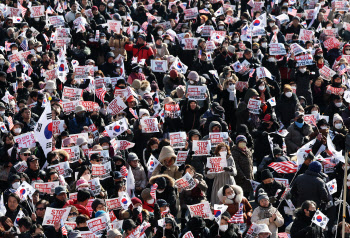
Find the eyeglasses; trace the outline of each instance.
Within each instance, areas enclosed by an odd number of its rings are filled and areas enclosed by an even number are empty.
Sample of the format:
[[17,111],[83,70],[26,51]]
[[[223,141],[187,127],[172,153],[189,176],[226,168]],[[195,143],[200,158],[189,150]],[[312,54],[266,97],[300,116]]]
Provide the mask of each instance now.
[[79,214],[75,212],[72,213],[69,213],[69,216],[77,216]]
[[35,209],[41,211],[46,210],[46,208],[37,208]]
[[31,156],[31,153],[25,153],[22,155],[27,156]]
[[100,159],[96,159],[92,161],[100,162],[103,160]]

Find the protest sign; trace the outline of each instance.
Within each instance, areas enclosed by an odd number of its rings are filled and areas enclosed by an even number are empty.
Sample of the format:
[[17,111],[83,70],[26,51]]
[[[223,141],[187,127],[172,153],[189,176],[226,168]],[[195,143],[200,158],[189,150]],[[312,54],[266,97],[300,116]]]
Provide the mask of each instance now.
[[327,50],[330,50],[334,48],[339,48],[340,44],[339,40],[337,38],[333,37],[330,38],[323,42],[324,46]]
[[31,12],[31,17],[34,18],[39,18],[37,17],[45,16],[45,7],[44,5],[40,5],[38,6],[32,6],[29,8]]
[[79,105],[80,101],[76,100],[74,101],[66,101],[64,102],[63,100],[62,104],[62,108],[64,113],[68,114],[75,111],[75,107]]
[[338,30],[337,28],[334,28],[330,29],[325,29],[323,30],[323,34],[324,34],[330,37],[337,37],[338,35]]
[[59,181],[54,181],[56,182],[39,183],[34,182],[33,187],[43,193],[52,194],[54,194],[55,187],[59,186]]
[[112,102],[111,101],[107,108],[107,112],[113,114],[111,115],[116,115],[122,111],[126,108],[127,108],[126,104],[123,101],[118,95]]
[[97,102],[89,101],[80,101],[80,103],[79,104],[85,107],[86,111],[89,112],[99,111],[100,108]]
[[187,89],[188,96],[188,100],[205,100],[206,98],[205,93],[206,95],[207,90],[207,86],[194,86],[188,85],[188,91]]
[[306,51],[305,49],[298,44],[296,43],[294,43],[290,45],[291,51],[291,53],[294,53],[296,55],[303,53],[307,52]]
[[248,104],[247,108],[248,108],[250,113],[257,114],[261,113],[260,112],[260,108],[261,102],[262,101],[254,99],[250,98]]
[[251,31],[252,37],[266,35],[266,32],[264,28],[262,27],[254,27]]
[[203,27],[203,28],[201,32],[202,37],[207,37],[211,35],[211,32],[215,30],[213,26],[211,25],[206,25],[204,26]]
[[320,69],[319,68],[319,72],[322,78],[328,81],[329,81],[333,78],[332,77],[337,73],[334,71],[330,68],[325,65]]
[[304,41],[312,41],[314,33],[315,32],[311,30],[301,29],[300,28],[299,40]]
[[288,15],[283,13],[283,14],[280,15],[275,18],[279,21],[279,24],[282,25],[287,22],[289,21],[289,16]]
[[65,208],[61,209],[51,208],[52,207],[47,207],[45,213],[45,214],[42,225],[49,225],[53,226],[56,223],[61,221],[61,219],[64,223],[66,221],[68,216],[71,209],[70,207]]
[[21,161],[17,163],[13,166],[19,174],[20,173],[21,173],[25,171],[28,167],[27,162],[25,161]]
[[286,50],[284,46],[284,44],[280,43],[273,43],[269,45],[269,51],[270,55],[284,55],[286,54]]
[[286,186],[288,189],[289,185],[289,180],[287,179],[278,178],[274,178],[274,180],[279,182]]
[[20,134],[20,135],[14,137],[15,144],[16,143],[18,143],[17,151],[18,149],[18,151],[23,148],[31,148],[35,147],[36,143],[36,138],[35,140],[34,132],[32,131],[24,134]]
[[192,205],[188,205],[188,208],[190,212],[191,217],[195,216],[199,216],[203,218],[203,219],[207,219],[211,217],[212,216],[212,212],[211,211],[209,202],[206,201],[201,203]]
[[101,186],[99,178],[94,178],[88,181],[90,188],[90,189],[95,196],[98,196],[101,192]]
[[326,89],[326,92],[330,94],[341,95],[343,95],[344,91],[344,88],[340,87],[340,88],[333,87],[330,85],[328,85]]
[[83,90],[78,88],[73,88],[65,86],[64,86],[63,90],[62,99],[63,100],[71,101],[80,100],[82,96],[83,92]]
[[229,136],[228,137],[228,132],[210,132],[209,134],[209,138],[211,142],[211,146],[212,148],[217,146],[219,143],[223,143],[228,144],[228,140]]
[[187,137],[186,132],[175,132],[173,133],[169,133],[170,141],[170,145],[175,149],[185,148],[186,142]]
[[109,20],[107,20],[108,33],[111,33],[113,31],[115,33],[120,33],[121,27],[122,27],[121,25],[121,21]]
[[211,145],[211,144],[210,140],[194,140],[192,143],[192,151],[194,152],[193,156],[210,155]]
[[304,121],[309,124],[313,126],[317,125],[316,124],[317,119],[314,114],[305,114],[304,117]]
[[[58,71],[55,69],[51,69],[53,70],[47,70],[45,71],[43,77],[44,75],[45,79],[46,82],[51,80],[55,80],[57,77],[56,72]],[[30,51],[29,52],[30,54]]]
[[241,81],[237,81],[235,85],[236,90],[240,91],[241,92],[244,90],[242,89],[247,89],[248,87],[248,82]]
[[90,75],[94,75],[92,74],[94,73],[93,66],[75,66],[74,69],[74,78],[77,79],[87,79]]
[[189,190],[193,189],[196,185],[196,183],[190,174],[187,172],[183,177],[175,181],[175,185],[176,185],[178,189],[184,189]]
[[52,123],[52,131],[53,135],[60,134],[64,131],[64,120],[53,120]]
[[225,156],[225,158],[221,157],[208,157],[207,160],[206,168],[208,168],[209,169],[207,173],[209,174],[220,173],[224,172],[224,167],[227,167],[227,160]]
[[69,154],[69,163],[75,162],[79,160],[80,158],[80,151],[79,146],[73,146],[71,147],[62,147],[61,149],[65,151]]
[[120,207],[121,207],[121,202],[120,204],[119,198],[112,198],[110,199],[105,199],[106,207],[107,205],[108,210],[114,210]]
[[183,50],[196,50],[196,48],[198,44],[198,38],[185,38],[183,39],[182,40],[182,44],[184,45]]
[[77,225],[76,222],[64,222],[64,225],[69,226],[74,230],[75,229]]
[[312,55],[310,54],[306,54],[302,55],[299,55],[295,57],[296,65],[297,67],[302,66],[310,65],[314,64]]
[[197,19],[195,18],[197,17],[199,13],[198,12],[198,8],[196,7],[192,8],[186,9],[184,11],[185,16],[184,17],[185,20],[193,19]]
[[142,133],[150,133],[159,132],[158,123],[158,122],[157,118],[143,118],[140,120],[140,124],[142,128]]
[[104,179],[108,177],[110,177],[110,173],[112,170],[111,166],[111,162],[109,160],[109,162],[102,164],[92,164],[92,177],[99,177],[100,179]]
[[122,150],[120,151],[124,150],[129,149],[134,147],[135,143],[130,142],[126,140],[116,140],[115,138],[110,141],[110,142],[114,150]]
[[[80,232],[82,237],[83,238],[97,238],[100,236],[97,236],[93,233],[90,231],[82,231]],[[90,8],[89,10],[91,10]]]
[[69,162],[67,161],[63,162],[61,162],[61,163],[49,166],[48,165],[48,169],[53,168],[54,168],[58,171],[59,175],[63,175],[65,177],[63,178],[70,177],[71,177],[71,173],[69,172],[70,170]]
[[177,157],[176,160],[175,165],[180,166],[185,163],[186,160],[188,155],[189,151],[182,151],[180,149],[177,153]]
[[107,221],[107,217],[105,217],[109,214],[105,213],[105,215],[100,216],[97,218],[91,219],[86,222],[88,227],[90,231],[96,235],[102,234],[103,230],[107,229],[108,225]]
[[114,96],[115,98],[119,96],[121,98],[123,98],[124,97],[126,101],[130,96],[132,96],[133,95],[131,90],[133,90],[129,88],[131,87],[128,87],[124,89],[115,89],[114,92]]
[[168,68],[168,64],[167,60],[151,60],[151,68],[153,72],[167,72]]
[[272,76],[268,69],[267,69],[264,67],[260,67],[256,69],[256,74],[258,79],[265,78],[267,77],[268,78],[272,79]]
[[56,16],[50,16],[49,19],[50,24],[54,26],[55,27],[63,26],[65,25],[65,21],[63,16],[62,15],[58,15]]

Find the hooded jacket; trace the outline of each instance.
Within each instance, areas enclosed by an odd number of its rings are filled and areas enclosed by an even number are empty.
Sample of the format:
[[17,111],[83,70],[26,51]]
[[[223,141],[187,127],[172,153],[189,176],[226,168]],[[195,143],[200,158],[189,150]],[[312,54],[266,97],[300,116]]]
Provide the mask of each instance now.
[[[209,106],[208,97],[205,101],[204,99],[204,106],[202,107],[199,106],[196,101],[192,100],[188,100],[188,98],[186,98],[184,105],[182,108],[182,112],[184,128],[186,132],[190,131],[192,129],[199,129],[200,127],[200,119],[203,114],[208,110],[208,104]],[[190,107],[190,103],[193,102],[197,103],[196,104],[196,107],[193,111]]]
[[[178,171],[179,167],[175,165],[175,162],[177,157],[172,147],[170,146],[164,146],[161,151],[159,155],[158,160],[162,165],[163,166],[157,166],[157,168],[153,171],[152,176],[160,174],[165,174],[175,179],[178,179],[182,177],[182,172]],[[169,157],[173,158],[174,162],[171,166],[167,167],[165,164],[164,160],[167,158],[171,158]]]

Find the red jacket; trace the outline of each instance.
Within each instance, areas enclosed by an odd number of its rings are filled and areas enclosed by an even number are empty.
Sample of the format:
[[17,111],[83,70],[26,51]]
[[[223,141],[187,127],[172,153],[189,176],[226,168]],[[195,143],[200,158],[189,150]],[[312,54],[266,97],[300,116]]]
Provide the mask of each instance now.
[[73,200],[68,200],[66,204],[65,204],[63,208],[65,208],[72,205],[76,207],[78,210],[79,214],[84,214],[88,216],[90,219],[90,213],[87,208],[79,204],[77,204],[77,200],[75,199],[71,199]]
[[150,57],[154,56],[154,53],[151,47],[150,47],[146,44],[142,45],[136,44],[125,44],[125,50],[128,51],[132,51],[134,57],[138,57],[138,61],[142,60],[140,59],[144,59],[148,60]]

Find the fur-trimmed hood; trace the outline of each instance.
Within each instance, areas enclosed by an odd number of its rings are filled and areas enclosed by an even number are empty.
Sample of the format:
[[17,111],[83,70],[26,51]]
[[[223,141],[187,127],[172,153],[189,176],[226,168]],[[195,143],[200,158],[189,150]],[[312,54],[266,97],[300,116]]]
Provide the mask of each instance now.
[[175,180],[173,178],[166,174],[159,174],[161,175],[156,175],[151,177],[149,180],[149,184],[152,184],[150,185],[154,184],[156,179],[160,177],[164,177],[165,178],[167,182],[167,186],[174,187],[175,185]]
[[[235,196],[233,201],[229,199],[226,199],[226,203],[225,204],[241,203],[243,198],[243,191],[241,187],[237,185],[230,185],[230,186],[233,190],[235,192]],[[218,190],[217,195],[221,203],[225,202],[224,201],[223,196],[224,198],[223,191],[223,187],[222,187]]]
[[64,161],[69,161],[70,157],[67,151],[60,149],[58,149],[53,152],[55,152],[60,156],[58,157],[63,157],[64,159]]

